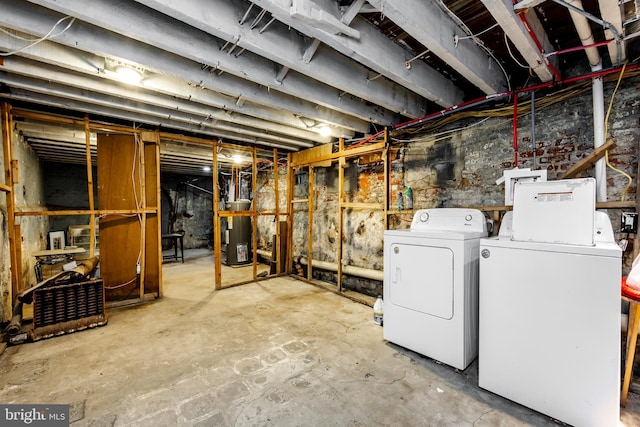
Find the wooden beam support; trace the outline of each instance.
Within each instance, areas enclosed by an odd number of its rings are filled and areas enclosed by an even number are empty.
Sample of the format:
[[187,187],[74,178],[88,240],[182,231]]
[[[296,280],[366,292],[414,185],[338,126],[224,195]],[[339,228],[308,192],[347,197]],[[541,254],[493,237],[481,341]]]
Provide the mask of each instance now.
[[327,160],[337,160],[341,157],[347,158],[360,156],[361,155],[380,151],[384,149],[386,145],[385,141],[366,145],[352,149],[347,148],[338,152],[306,159],[297,163],[291,164],[291,167],[299,167],[313,165],[315,166],[319,164],[324,165]]
[[11,163],[13,157],[12,108],[7,102],[3,102],[0,106],[0,118],[3,147],[4,171],[4,183],[9,189],[6,196],[7,214],[7,228],[8,232],[11,272],[11,294],[9,299],[11,303],[10,309],[12,309],[21,283],[21,273],[17,260],[17,245],[22,243],[16,240],[15,231],[15,195],[13,191],[13,171]]
[[213,209],[214,213],[213,217],[214,243],[214,289],[219,291],[222,287],[222,277],[221,272],[222,268],[221,263],[221,230],[219,190],[218,181],[218,169],[217,152],[218,146],[215,142],[212,147],[213,160],[213,171],[212,175],[213,185]]
[[278,152],[277,148],[273,148],[274,182],[275,211],[276,226],[274,256],[275,257],[271,261],[276,263],[275,266],[275,273],[279,275],[282,271],[281,264],[281,246],[282,244],[281,239],[280,220],[279,197],[279,179],[278,156]]
[[[339,158],[339,165],[338,169],[339,173],[338,186],[339,184],[338,195],[338,215],[337,258],[337,282],[338,292],[342,292],[343,266],[343,239],[344,219],[343,219],[345,203],[344,186],[344,170],[347,165],[344,157],[343,156]],[[344,139],[339,139],[339,152],[343,152],[344,148]]]
[[314,184],[315,178],[314,167],[309,165],[309,177],[308,190],[309,194],[308,211],[308,256],[307,277],[308,281],[312,279],[313,250],[313,226],[314,196],[315,188]]
[[[135,138],[135,147],[138,151],[139,162],[133,166],[137,169],[139,182],[140,182],[140,199],[136,202],[137,204],[136,209],[146,210],[147,205],[146,182],[145,160],[144,137],[136,135]],[[147,226],[147,213],[141,215],[141,231],[140,229],[141,236],[140,238],[142,243],[140,250],[140,257],[138,261],[140,270],[139,289],[139,298],[142,299],[145,293],[145,288],[146,244],[147,240],[146,236]]]
[[287,212],[287,244],[286,267],[286,272],[292,273],[293,265],[293,210],[294,182],[295,178],[294,174],[294,170],[291,166],[292,156],[289,152],[287,155],[287,202],[286,206]]
[[582,172],[591,167],[593,167],[598,160],[605,156],[607,150],[614,149],[617,145],[613,139],[609,138],[603,145],[597,148],[591,153],[576,163],[566,171],[558,176],[558,179],[568,179],[577,177]]
[[[87,182],[87,187],[89,203],[89,209],[93,211],[95,208],[95,198],[93,184],[93,177],[92,158],[90,142],[90,123],[88,115],[85,115],[84,121],[85,141],[86,164]],[[95,254],[96,231],[95,226],[96,215],[94,211],[90,215],[90,242],[89,257],[93,257]]]
[[364,203],[348,202],[344,202],[342,205],[343,208],[358,209],[382,210],[384,210],[385,209],[384,204],[378,203]]
[[44,216],[89,215],[105,216],[118,215],[154,214],[159,212],[157,208],[149,208],[145,209],[130,209],[114,210],[110,209],[84,210],[72,210],[50,211],[21,211],[15,212],[15,217],[24,216]]
[[[390,179],[390,175],[389,144],[387,143],[384,148],[382,154],[383,163],[384,185],[383,195],[384,215],[383,219],[384,223],[384,230],[389,230],[389,219],[388,215],[389,209]],[[388,129],[385,129],[385,141],[388,141]]]
[[257,151],[254,145],[252,152],[252,157],[253,161],[252,166],[252,190],[254,197],[251,213],[252,213],[252,248],[253,270],[253,281],[257,280],[257,217],[256,208],[258,200],[257,183]]

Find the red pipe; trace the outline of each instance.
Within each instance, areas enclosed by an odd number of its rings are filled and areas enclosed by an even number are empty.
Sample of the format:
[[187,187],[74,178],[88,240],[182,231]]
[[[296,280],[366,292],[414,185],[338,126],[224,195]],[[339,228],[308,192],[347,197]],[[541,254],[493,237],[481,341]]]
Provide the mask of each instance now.
[[518,146],[517,123],[517,117],[518,95],[517,91],[514,95],[513,118],[513,137],[514,159],[514,167],[518,167]]
[[[595,78],[617,73],[622,71],[622,67],[606,69],[559,81],[546,82],[520,89],[488,95],[468,101],[452,106],[431,114],[392,126],[393,130],[403,129],[410,126],[420,124],[440,116],[444,116],[457,110],[461,110],[469,107],[479,105],[491,100],[551,87]],[[351,149],[362,145],[382,135],[385,131],[381,131],[369,137],[348,148]],[[630,71],[640,68],[640,63],[626,65],[625,71]]]
[[[519,15],[523,24],[532,38],[538,49],[540,53],[544,53],[544,49],[537,36],[533,30],[530,27],[524,13],[520,11]],[[558,71],[550,62],[547,62],[547,65],[554,75],[556,80],[560,81],[561,79],[560,73]],[[513,4],[516,4],[517,0],[513,0]]]
[[588,48],[604,46],[616,40],[614,39],[609,40],[593,43],[589,45],[586,45],[569,48],[552,52],[544,55],[546,58],[557,55],[567,53],[578,51],[586,50]]

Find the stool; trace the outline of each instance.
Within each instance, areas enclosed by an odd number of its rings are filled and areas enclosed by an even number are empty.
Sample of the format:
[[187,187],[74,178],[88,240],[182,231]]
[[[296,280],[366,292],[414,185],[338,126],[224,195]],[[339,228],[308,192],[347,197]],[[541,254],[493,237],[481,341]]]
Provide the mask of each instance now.
[[623,278],[621,287],[622,299],[629,302],[629,312],[627,328],[626,351],[625,369],[621,394],[621,405],[625,408],[633,370],[634,359],[638,333],[637,332],[640,321],[640,290],[629,286],[626,282],[626,278]]

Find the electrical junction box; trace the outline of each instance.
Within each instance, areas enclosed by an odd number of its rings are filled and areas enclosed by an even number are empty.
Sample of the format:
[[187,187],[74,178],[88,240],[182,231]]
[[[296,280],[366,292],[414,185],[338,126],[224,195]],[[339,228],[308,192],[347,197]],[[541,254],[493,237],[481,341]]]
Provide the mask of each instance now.
[[638,226],[638,213],[634,212],[632,213],[626,212],[621,213],[621,226],[620,233],[628,233],[637,234]]

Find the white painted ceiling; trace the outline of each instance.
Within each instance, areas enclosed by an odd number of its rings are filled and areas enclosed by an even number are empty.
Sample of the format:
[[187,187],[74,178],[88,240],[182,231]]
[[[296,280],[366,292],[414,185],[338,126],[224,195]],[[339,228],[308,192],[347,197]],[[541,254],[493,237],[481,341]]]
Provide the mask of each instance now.
[[[636,2],[611,0],[519,1],[518,10],[527,5],[523,17],[515,12],[512,0],[252,0],[91,0],[0,0],[0,95],[15,107],[78,117],[88,114],[94,120],[147,128],[287,152],[335,141],[338,137],[353,139],[480,97],[569,76],[588,64],[583,51],[554,56],[549,53],[581,45],[566,5],[582,3],[596,42],[618,37],[607,46],[598,47],[605,67],[619,65],[626,56],[631,42],[621,40],[636,27]],[[82,130],[29,121],[15,124],[45,160],[68,162],[84,159]],[[208,149],[165,140],[162,159],[167,169],[186,173],[211,161]],[[143,71],[140,83],[122,83],[114,71],[117,66],[126,65]],[[331,130],[328,137],[318,133],[323,126]]]

